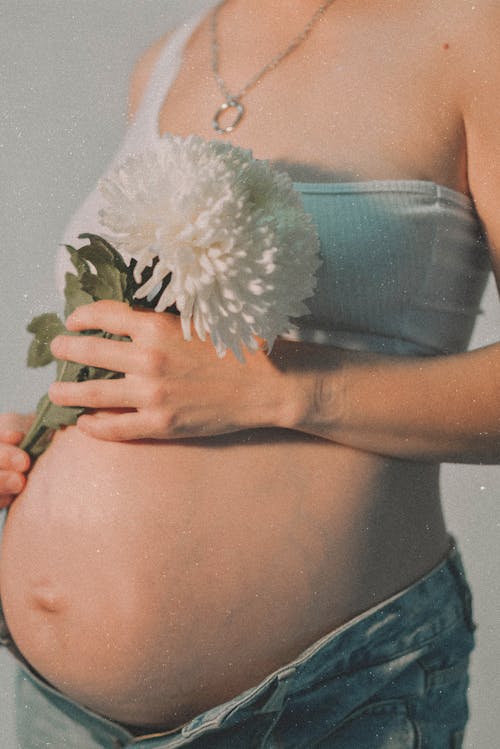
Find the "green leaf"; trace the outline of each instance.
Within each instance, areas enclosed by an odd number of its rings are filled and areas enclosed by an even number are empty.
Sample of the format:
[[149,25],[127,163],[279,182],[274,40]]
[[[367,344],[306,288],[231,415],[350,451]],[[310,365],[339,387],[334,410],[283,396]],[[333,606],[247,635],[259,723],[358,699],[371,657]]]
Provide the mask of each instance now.
[[123,301],[123,297],[119,275],[113,278],[111,274],[106,273],[101,265],[98,274],[89,272],[83,275],[81,281],[82,290],[91,295],[94,301],[105,299],[110,299],[118,301]]
[[46,394],[40,400],[37,407],[37,413],[36,418],[30,429],[21,442],[20,447],[28,452],[32,458],[36,458],[41,455],[50,443],[52,431],[58,429],[62,426],[68,426],[76,423],[78,417],[85,409],[78,407],[68,407],[58,406],[52,403]]
[[124,377],[124,374],[101,368],[93,367],[89,366],[86,373],[85,380],[101,379],[118,379]]
[[47,365],[55,359],[50,350],[50,343],[57,335],[68,332],[57,314],[53,313],[45,313],[34,318],[27,327],[27,331],[35,335],[34,339],[30,345],[28,352],[27,363],[29,367],[39,367]]
[[89,239],[89,243],[88,247],[95,249],[100,255],[101,253],[109,258],[113,265],[122,273],[127,274],[128,272],[128,267],[120,253],[108,242],[103,238],[98,235],[90,233],[81,233],[78,238],[85,239]]
[[90,272],[90,268],[88,264],[83,260],[79,253],[79,251],[70,245],[64,245],[70,254],[70,259],[77,272],[77,276],[80,280],[82,275],[86,272]]
[[[118,251],[103,238],[93,234],[81,234],[80,239],[88,239],[89,243],[78,249],[66,244],[75,273],[67,273],[65,279],[65,316],[71,314],[77,307],[103,299],[110,299],[132,303],[137,286],[133,277],[133,266],[128,266]],[[79,415],[85,412],[84,407],[66,407],[54,405],[46,394],[38,403],[36,419],[21,445],[34,459],[42,454],[50,442],[52,431],[64,426],[75,424]],[[124,336],[116,336],[100,330],[87,330],[73,333],[67,330],[56,314],[48,313],[32,320],[28,330],[36,335],[29,352],[29,366],[41,366],[53,360],[50,350],[50,341],[60,333],[75,335],[90,335],[118,340],[131,340]],[[90,379],[110,379],[124,377],[121,373],[64,360],[57,360],[57,380],[65,382],[80,382]]]
[[66,283],[64,292],[66,301],[65,310],[65,316],[68,317],[77,307],[94,302],[94,297],[82,289],[81,282],[77,275],[70,273],[66,273],[65,279]]
[[86,365],[64,360],[57,360],[57,381],[66,382],[76,382],[81,381],[81,376],[82,370],[84,370]]
[[84,259],[93,265],[98,276],[113,289],[115,295],[113,298],[119,301],[126,301],[124,294],[127,288],[128,282],[129,269],[120,253],[114,247],[101,237],[91,234],[83,234],[79,237],[89,239],[89,244],[80,248],[79,252]]
[[78,407],[59,406],[51,403],[44,413],[42,420],[43,425],[48,429],[58,429],[62,426],[74,425],[80,415],[84,412],[84,408]]
[[89,244],[84,245],[77,250],[70,245],[66,245],[67,249],[71,256],[71,260],[77,271],[80,287],[84,292],[92,296],[94,301],[102,299],[110,299],[118,301],[131,301],[132,297],[128,292],[129,284],[129,270],[120,253],[116,250],[105,240],[97,235],[89,234],[83,234],[79,237],[89,239]]

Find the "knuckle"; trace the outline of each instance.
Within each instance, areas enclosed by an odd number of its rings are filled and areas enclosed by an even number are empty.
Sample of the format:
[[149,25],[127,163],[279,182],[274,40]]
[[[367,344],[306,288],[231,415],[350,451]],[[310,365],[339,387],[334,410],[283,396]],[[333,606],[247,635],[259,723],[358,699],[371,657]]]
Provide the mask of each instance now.
[[163,338],[165,334],[165,330],[166,326],[165,322],[164,315],[160,313],[152,313],[147,315],[145,320],[148,332],[151,336]]
[[162,375],[165,371],[165,357],[163,353],[157,349],[150,348],[143,352],[142,357],[144,367],[146,374],[153,376]]
[[153,418],[153,427],[159,436],[163,436],[173,433],[175,426],[175,416],[173,410],[164,408],[157,411]]
[[164,383],[156,380],[148,384],[148,391],[146,401],[147,399],[147,407],[155,407],[162,406],[165,402],[167,398],[167,389]]
[[119,441],[119,432],[117,426],[104,420],[101,423],[91,416],[82,423],[83,430],[87,433],[99,439],[114,441]]
[[86,398],[94,400],[100,396],[102,392],[102,383],[98,380],[90,380],[85,383],[84,391]]
[[83,336],[79,339],[77,339],[81,348],[81,352],[83,356],[88,357],[95,357],[99,351],[99,347],[103,339],[92,336]]

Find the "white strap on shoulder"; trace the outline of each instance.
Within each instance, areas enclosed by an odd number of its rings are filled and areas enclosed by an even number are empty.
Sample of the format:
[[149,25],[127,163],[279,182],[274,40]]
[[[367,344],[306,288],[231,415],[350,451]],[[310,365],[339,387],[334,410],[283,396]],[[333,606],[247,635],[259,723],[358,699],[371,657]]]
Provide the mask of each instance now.
[[127,145],[129,150],[134,150],[138,147],[153,144],[159,138],[159,115],[166,96],[181,67],[184,47],[195,29],[207,12],[206,8],[184,22],[172,32],[165,43],[155,63],[145,91],[134,118],[128,129]]

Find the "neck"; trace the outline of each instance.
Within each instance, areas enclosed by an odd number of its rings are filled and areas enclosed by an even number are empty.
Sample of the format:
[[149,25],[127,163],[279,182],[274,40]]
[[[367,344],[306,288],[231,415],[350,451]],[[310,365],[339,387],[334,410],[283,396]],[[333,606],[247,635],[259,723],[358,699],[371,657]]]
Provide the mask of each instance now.
[[245,0],[224,0],[220,5],[219,18],[237,24],[246,23],[255,28],[269,28],[269,26],[281,29],[285,29],[292,33],[300,31],[301,25],[307,24],[325,0],[256,0],[252,2]]

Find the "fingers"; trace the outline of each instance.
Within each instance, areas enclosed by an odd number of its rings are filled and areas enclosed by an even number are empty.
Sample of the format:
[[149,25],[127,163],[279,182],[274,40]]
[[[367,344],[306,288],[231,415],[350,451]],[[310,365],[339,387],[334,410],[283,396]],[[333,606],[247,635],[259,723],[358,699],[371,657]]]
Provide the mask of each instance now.
[[21,439],[23,434],[29,430],[34,420],[35,416],[34,414],[22,414],[9,412],[0,414],[0,437],[0,441],[3,441],[3,434],[7,432],[17,434],[22,434],[18,441]]
[[21,492],[25,485],[26,479],[24,475],[10,471],[0,470],[0,497],[7,495],[14,495]]
[[24,432],[20,430],[10,429],[0,429],[0,443],[5,443],[7,444],[16,445],[20,443],[24,435]]
[[82,364],[108,369],[112,371],[133,373],[141,371],[141,360],[138,352],[131,342],[123,341],[117,341],[89,336],[62,336],[55,337],[51,344],[51,352],[58,358]]
[[150,427],[141,423],[140,415],[136,412],[128,412],[130,413],[114,414],[112,415],[99,413],[92,415],[87,415],[81,416],[78,420],[78,427],[85,433],[97,439],[108,441],[127,441],[151,438],[155,438]]
[[103,330],[116,335],[127,336],[133,339],[138,335],[147,336],[149,332],[156,333],[158,327],[180,329],[179,322],[177,316],[165,313],[158,313],[148,309],[132,308],[125,303],[109,300],[102,300],[97,302],[79,307],[67,318],[66,323],[67,330],[78,331],[95,329]]
[[69,318],[66,323],[69,330],[104,330],[113,334],[128,336],[132,341],[114,341],[93,336],[56,336],[49,347],[56,358],[130,374],[160,374],[165,356],[165,342],[182,339],[178,318],[172,314],[158,313],[148,310],[132,309],[124,303],[107,300],[79,307]]
[[0,434],[0,455],[0,509],[7,507],[12,501],[16,495],[20,493],[24,488],[26,481],[24,474],[30,467],[30,459],[27,453],[15,446],[22,438],[23,434],[20,432],[1,431]]
[[14,445],[21,440],[17,440],[15,443],[8,444],[4,439],[5,432],[0,432],[0,470],[12,469],[13,471],[24,472],[28,470],[30,465],[30,459],[28,454]]
[[132,337],[136,329],[134,319],[134,312],[126,303],[109,300],[103,300],[94,303],[78,307],[66,320],[66,326],[69,330],[76,331],[96,329],[103,330],[113,334]]
[[110,380],[92,380],[80,383],[65,382],[54,382],[49,389],[49,398],[54,404],[64,406],[78,406],[97,409],[114,408],[135,408],[142,405],[143,398],[132,380],[125,378]]
[[93,330],[103,330],[116,335],[127,336],[132,339],[140,337],[143,342],[154,341],[172,335],[182,337],[178,316],[167,313],[159,313],[149,309],[133,308],[124,303],[110,300],[104,300],[79,307],[66,319],[66,326],[69,331]]

